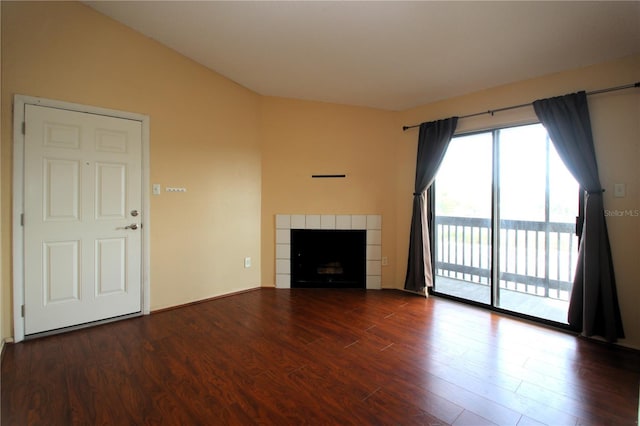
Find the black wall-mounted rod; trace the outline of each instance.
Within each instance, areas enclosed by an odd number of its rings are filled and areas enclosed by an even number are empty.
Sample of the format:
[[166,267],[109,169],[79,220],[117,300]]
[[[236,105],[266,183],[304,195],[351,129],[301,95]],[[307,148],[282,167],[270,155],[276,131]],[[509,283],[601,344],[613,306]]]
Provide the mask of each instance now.
[[[493,115],[498,112],[522,108],[532,105],[532,102],[522,104],[505,107],[461,116],[457,117],[460,119],[469,118],[486,114]],[[593,91],[585,93],[588,95],[593,95],[615,91],[627,89],[640,87],[640,81],[635,83],[603,89]],[[413,128],[419,127],[420,123],[416,125],[406,125],[402,127],[403,131]]]
[[346,174],[321,174],[317,175],[313,175],[310,177],[315,178],[346,178]]

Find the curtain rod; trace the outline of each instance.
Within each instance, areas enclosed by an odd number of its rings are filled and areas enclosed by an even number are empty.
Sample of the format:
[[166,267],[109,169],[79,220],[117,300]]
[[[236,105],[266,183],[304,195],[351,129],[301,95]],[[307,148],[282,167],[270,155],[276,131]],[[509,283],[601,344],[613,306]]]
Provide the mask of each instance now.
[[[501,112],[509,110],[517,109],[529,106],[533,104],[532,102],[516,105],[485,111],[470,114],[457,117],[460,119],[469,118],[487,114],[493,115],[498,112]],[[594,95],[609,92],[627,89],[640,87],[640,82],[639,82],[629,84],[592,91],[585,94],[590,95]],[[415,125],[406,125],[402,127],[403,131],[420,126],[420,124]]]

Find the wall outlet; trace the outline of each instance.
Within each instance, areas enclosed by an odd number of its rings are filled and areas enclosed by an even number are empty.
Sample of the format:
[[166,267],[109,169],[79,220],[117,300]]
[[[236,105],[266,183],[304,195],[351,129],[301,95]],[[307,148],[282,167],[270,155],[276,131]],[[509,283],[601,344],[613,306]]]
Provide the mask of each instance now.
[[614,197],[618,198],[622,198],[626,196],[626,191],[625,184],[623,183],[617,183],[615,184],[614,185]]
[[246,268],[250,268],[251,266],[251,257],[245,257],[244,260],[244,267]]
[[383,255],[381,262],[382,266],[387,266],[388,264],[388,257],[384,256]]

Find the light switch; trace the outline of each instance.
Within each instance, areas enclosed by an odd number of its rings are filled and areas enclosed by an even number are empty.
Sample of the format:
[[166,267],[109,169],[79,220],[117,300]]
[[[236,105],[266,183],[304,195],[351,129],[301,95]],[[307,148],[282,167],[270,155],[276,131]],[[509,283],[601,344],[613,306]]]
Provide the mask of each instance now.
[[626,195],[626,191],[625,184],[623,183],[617,183],[615,184],[614,185],[614,197],[621,198],[625,197]]
[[160,195],[161,193],[161,185],[159,184],[153,184],[152,189],[153,196],[154,195]]

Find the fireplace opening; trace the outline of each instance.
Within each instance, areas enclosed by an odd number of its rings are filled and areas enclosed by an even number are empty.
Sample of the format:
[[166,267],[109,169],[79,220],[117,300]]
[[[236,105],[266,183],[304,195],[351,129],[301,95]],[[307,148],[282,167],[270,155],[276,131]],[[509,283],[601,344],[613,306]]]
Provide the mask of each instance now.
[[291,288],[366,288],[366,230],[315,230],[291,229]]

